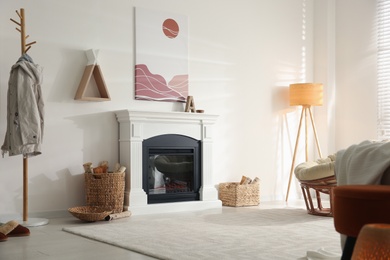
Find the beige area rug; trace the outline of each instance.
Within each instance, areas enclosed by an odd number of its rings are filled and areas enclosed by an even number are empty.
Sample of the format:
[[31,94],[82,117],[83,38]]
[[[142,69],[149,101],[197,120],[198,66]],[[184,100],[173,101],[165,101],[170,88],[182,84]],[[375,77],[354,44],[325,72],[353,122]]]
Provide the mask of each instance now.
[[[304,209],[261,209],[257,207],[237,208],[225,207],[221,210],[209,210],[200,212],[135,216],[125,219],[108,222],[82,223],[76,226],[63,228],[62,230],[78,235],[137,252],[160,259],[194,260],[208,259],[306,259],[307,251],[316,251],[322,248],[338,256],[341,255],[339,234],[334,230],[333,218],[308,215]],[[310,258],[314,259],[332,259],[330,258]]]

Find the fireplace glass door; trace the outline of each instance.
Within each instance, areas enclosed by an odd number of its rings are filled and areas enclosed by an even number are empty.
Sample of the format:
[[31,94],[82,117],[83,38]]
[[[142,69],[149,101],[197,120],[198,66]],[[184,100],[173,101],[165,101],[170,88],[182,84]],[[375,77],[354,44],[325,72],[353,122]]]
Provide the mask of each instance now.
[[178,202],[183,201],[199,200],[200,176],[200,169],[199,142],[191,138],[178,135],[164,135],[145,140],[143,144],[144,159],[143,172],[143,187],[148,196],[148,203]]

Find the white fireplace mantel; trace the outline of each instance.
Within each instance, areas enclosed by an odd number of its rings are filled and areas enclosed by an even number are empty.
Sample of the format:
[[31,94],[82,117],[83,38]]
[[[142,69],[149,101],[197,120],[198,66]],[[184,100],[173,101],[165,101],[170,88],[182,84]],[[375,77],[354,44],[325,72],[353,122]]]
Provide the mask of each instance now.
[[[153,112],[123,110],[115,112],[119,125],[119,162],[126,167],[125,209],[131,211],[133,215],[142,214],[175,212],[213,208],[222,208],[221,202],[218,198],[218,192],[215,186],[212,182],[212,173],[213,175],[212,160],[213,126],[219,116],[200,113],[172,112]],[[201,141],[202,145],[202,157],[200,201],[147,204],[147,195],[142,187],[142,143],[145,139],[164,134],[178,134],[187,136]]]

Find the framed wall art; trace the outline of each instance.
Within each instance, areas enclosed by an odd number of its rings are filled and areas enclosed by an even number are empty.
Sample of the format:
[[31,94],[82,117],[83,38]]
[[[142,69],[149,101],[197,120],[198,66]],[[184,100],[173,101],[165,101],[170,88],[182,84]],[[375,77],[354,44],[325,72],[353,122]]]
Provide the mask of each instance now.
[[188,94],[188,20],[186,16],[136,7],[135,10],[135,99],[140,100],[166,101],[177,102],[185,102]]

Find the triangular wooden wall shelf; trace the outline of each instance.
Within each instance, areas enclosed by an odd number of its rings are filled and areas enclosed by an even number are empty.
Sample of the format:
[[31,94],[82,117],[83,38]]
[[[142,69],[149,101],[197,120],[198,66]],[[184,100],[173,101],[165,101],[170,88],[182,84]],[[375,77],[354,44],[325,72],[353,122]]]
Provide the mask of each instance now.
[[[93,65],[87,65],[85,68],[84,73],[81,80],[77,91],[75,96],[75,100],[90,101],[107,101],[111,100],[110,96],[107,90],[107,89],[100,66],[96,64],[91,64]],[[100,97],[85,97],[84,95],[87,87],[92,76],[92,74],[93,74],[96,84],[97,87],[100,94]]]

